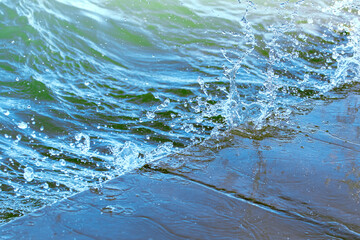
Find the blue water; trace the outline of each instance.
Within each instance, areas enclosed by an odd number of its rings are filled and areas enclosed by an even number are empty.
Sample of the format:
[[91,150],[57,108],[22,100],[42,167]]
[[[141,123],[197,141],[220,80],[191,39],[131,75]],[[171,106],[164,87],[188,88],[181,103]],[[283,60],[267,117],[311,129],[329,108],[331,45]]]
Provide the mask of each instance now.
[[294,115],[307,113],[312,107],[312,100],[332,98],[337,91],[348,93],[359,80],[359,4],[355,1],[244,1],[136,0],[132,1],[112,0],[107,1],[95,0],[70,1],[66,0],[0,0],[0,198],[3,203],[0,207],[0,220],[4,222],[75,193],[108,180],[166,156],[235,128],[243,132],[245,137],[273,136],[286,129],[296,128],[291,120]]

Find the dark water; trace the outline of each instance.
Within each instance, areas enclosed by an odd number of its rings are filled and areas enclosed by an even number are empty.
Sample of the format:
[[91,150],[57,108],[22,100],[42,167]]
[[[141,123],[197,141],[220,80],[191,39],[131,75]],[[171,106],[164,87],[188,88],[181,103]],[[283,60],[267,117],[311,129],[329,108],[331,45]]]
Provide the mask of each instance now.
[[159,1],[85,0],[79,1],[57,0],[0,0],[0,7],[0,188],[0,220],[4,222],[124,173],[228,130],[237,128],[247,137],[273,136],[275,132],[279,132],[296,127],[292,121],[293,116],[310,112],[315,100],[331,98],[338,91],[345,95],[359,82],[359,3],[355,1],[210,1]]

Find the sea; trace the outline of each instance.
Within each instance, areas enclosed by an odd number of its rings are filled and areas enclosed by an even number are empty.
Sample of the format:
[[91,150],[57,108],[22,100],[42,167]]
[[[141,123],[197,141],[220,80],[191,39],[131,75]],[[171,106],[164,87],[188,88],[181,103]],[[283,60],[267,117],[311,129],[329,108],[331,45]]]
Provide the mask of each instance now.
[[360,89],[360,2],[356,0],[212,0],[0,0],[0,223],[4,223],[92,187],[100,186],[105,182],[168,156],[180,153],[211,138],[227,140],[221,137],[236,129],[242,137],[258,139],[285,136],[296,131],[299,123],[293,120],[297,116],[309,113],[321,101],[336,100]]

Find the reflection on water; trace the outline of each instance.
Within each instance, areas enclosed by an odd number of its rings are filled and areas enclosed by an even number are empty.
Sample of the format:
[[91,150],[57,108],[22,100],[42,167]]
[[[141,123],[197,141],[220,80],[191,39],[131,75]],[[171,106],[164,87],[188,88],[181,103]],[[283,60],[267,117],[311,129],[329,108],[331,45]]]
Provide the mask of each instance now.
[[260,185],[267,185],[268,183],[266,179],[266,173],[267,169],[266,164],[266,159],[264,159],[260,146],[259,142],[255,141],[253,142],[253,146],[257,153],[257,161],[254,161],[253,174],[253,184],[252,188],[253,194],[252,192],[252,197],[258,193]]
[[[357,84],[359,73],[359,4],[354,1],[319,1],[315,3],[303,1],[220,1],[130,1],[77,1],[57,0],[45,1],[5,0],[0,3],[0,99],[0,188],[0,199],[8,204],[0,209],[3,222],[125,173],[173,153],[185,156],[184,148],[201,143],[209,137],[218,138],[217,149],[228,147],[229,143],[219,136],[229,129],[247,139],[264,139],[297,133],[293,118],[308,112],[320,101],[333,98],[338,91],[345,95],[352,90],[345,87]],[[256,166],[254,189],[259,189],[267,172],[268,163],[265,157]],[[210,158],[212,150],[200,146],[202,155]],[[356,118],[342,118],[342,124],[357,123]],[[301,120],[297,127],[304,128]]]

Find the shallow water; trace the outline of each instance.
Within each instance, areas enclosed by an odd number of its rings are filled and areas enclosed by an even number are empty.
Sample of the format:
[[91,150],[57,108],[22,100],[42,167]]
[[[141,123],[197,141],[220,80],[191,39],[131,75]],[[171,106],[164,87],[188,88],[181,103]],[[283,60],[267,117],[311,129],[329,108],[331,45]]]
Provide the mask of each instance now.
[[246,138],[269,136],[298,126],[292,120],[296,115],[310,112],[316,100],[340,97],[339,93],[345,95],[358,84],[359,76],[359,4],[355,1],[264,1],[179,1],[118,1],[85,0],[81,1],[53,0],[19,0],[13,1],[1,0],[0,5],[0,158],[0,198],[2,202],[0,219],[4,222],[131,170],[231,129],[240,129]]

